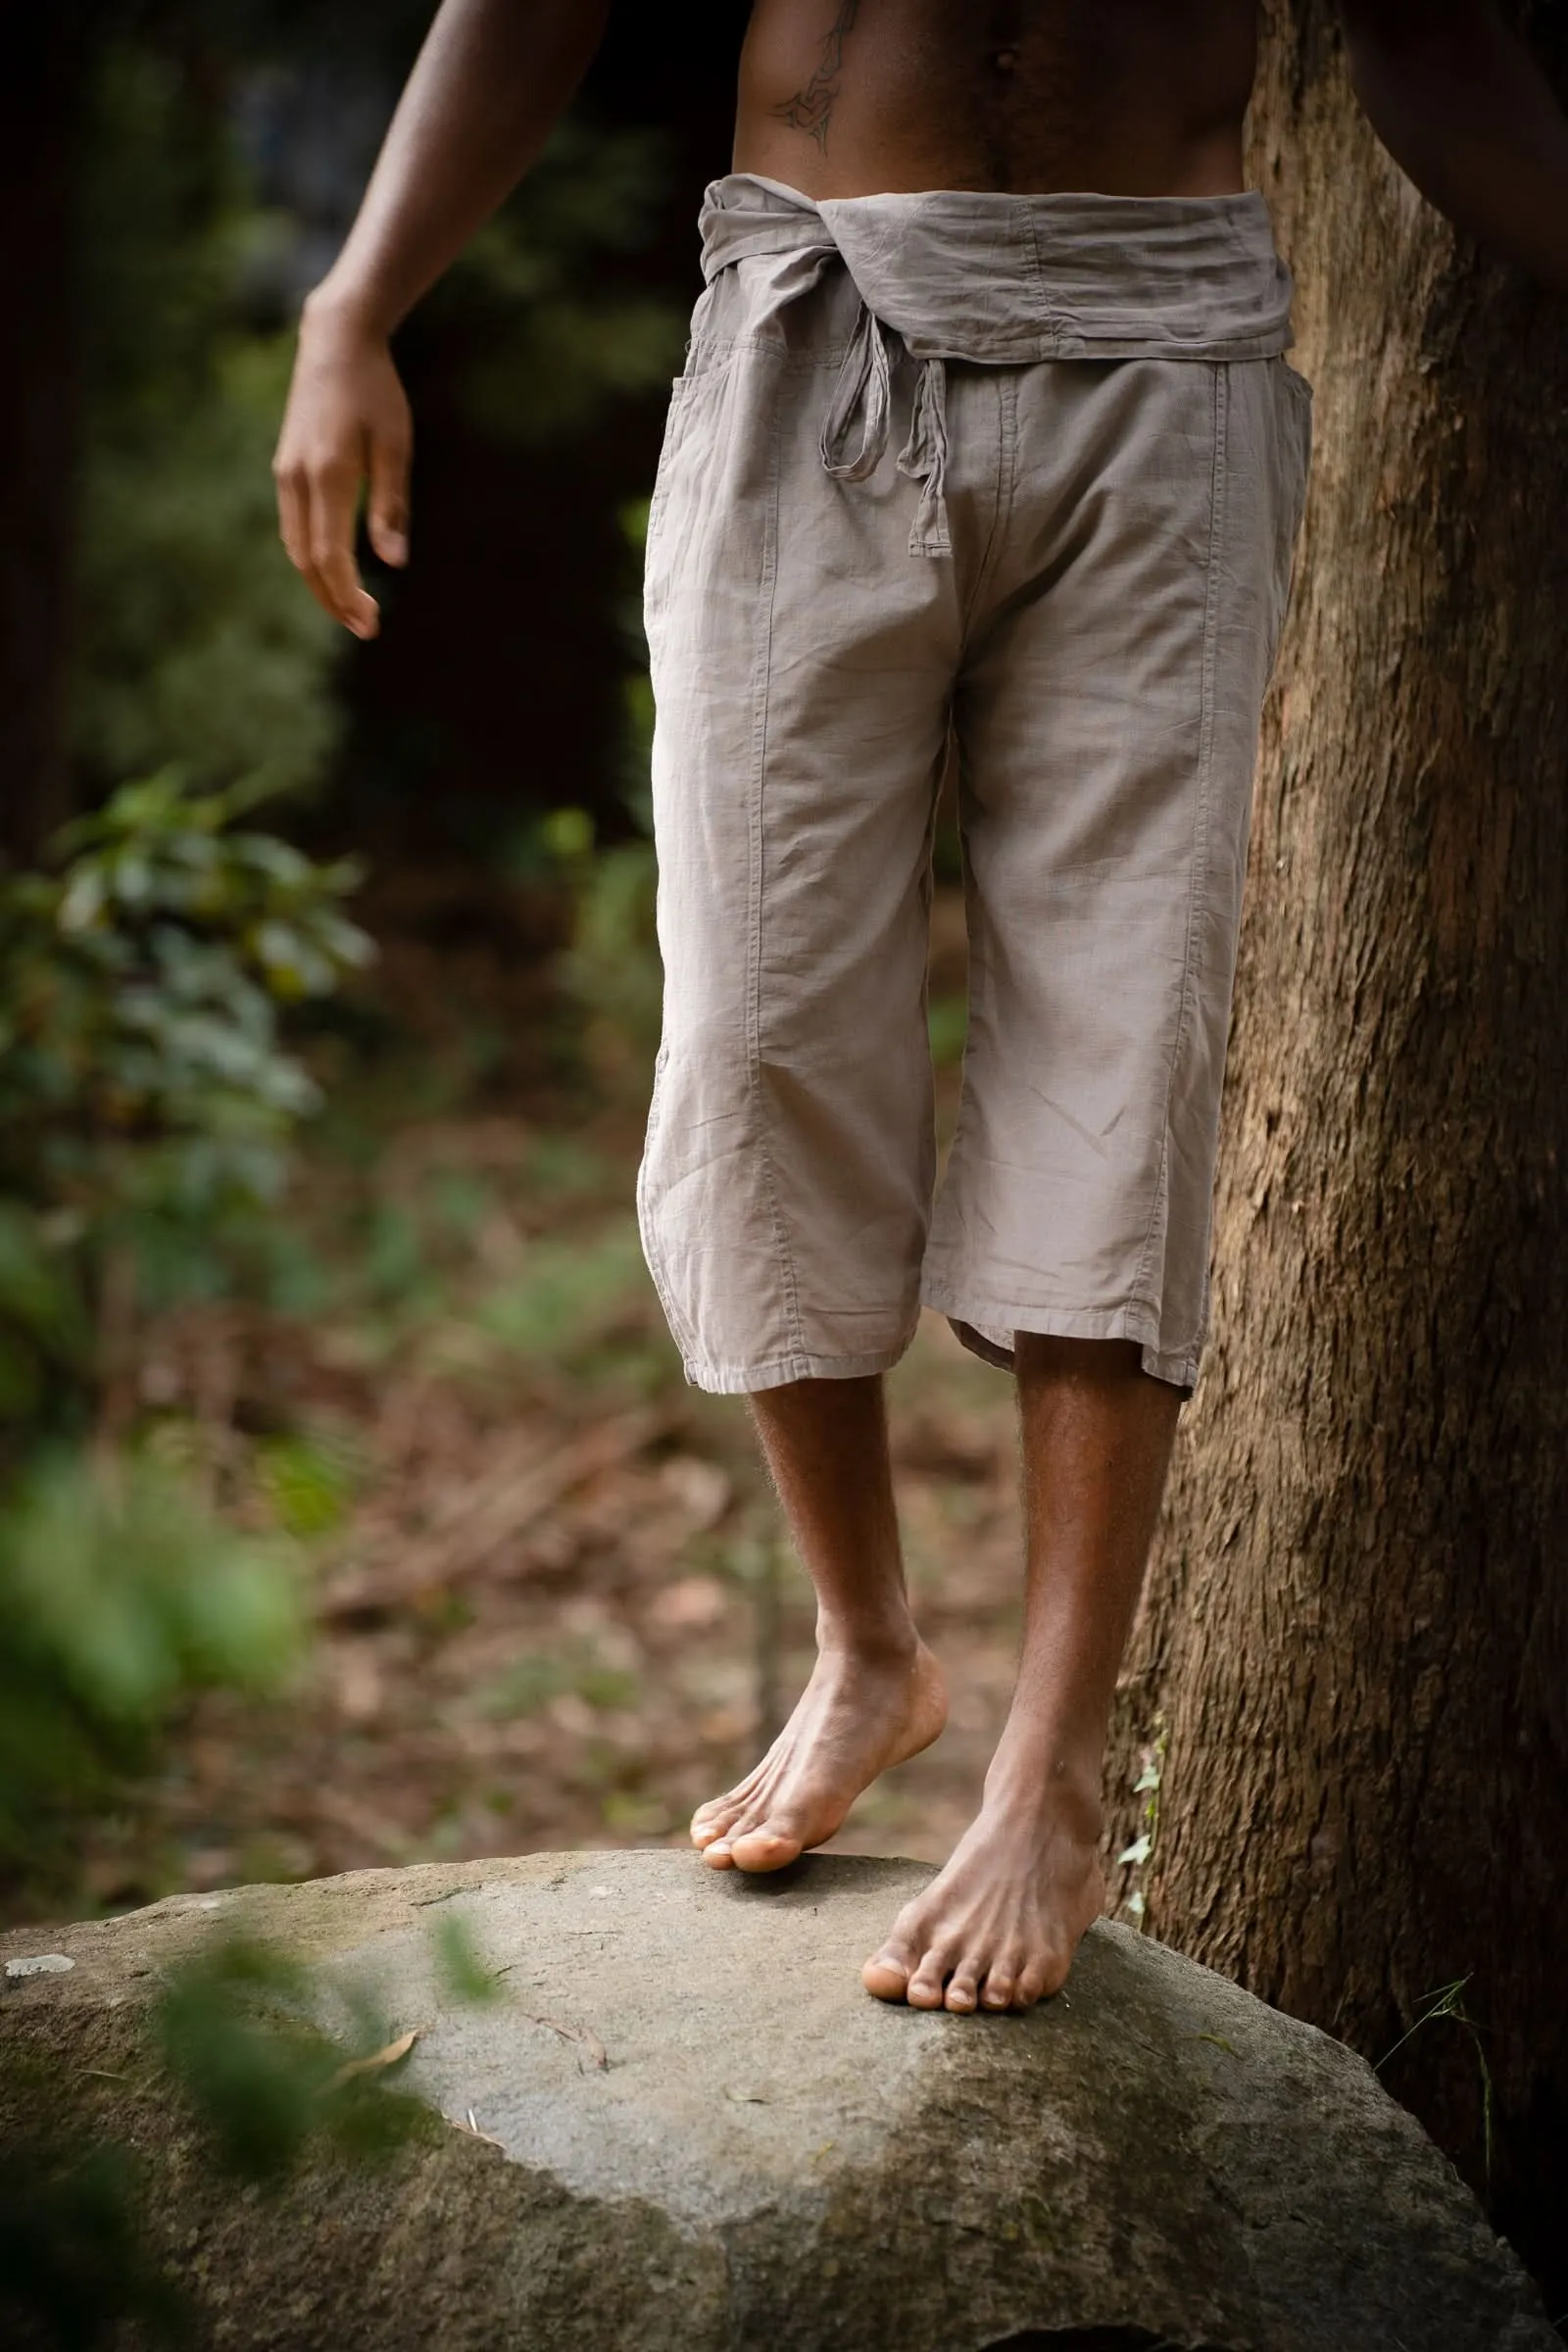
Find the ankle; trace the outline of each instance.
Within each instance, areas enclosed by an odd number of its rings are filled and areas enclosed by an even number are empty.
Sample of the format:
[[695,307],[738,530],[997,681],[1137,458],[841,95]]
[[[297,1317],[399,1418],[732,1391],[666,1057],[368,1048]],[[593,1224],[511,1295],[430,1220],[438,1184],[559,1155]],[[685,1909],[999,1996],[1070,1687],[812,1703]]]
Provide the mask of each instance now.
[[920,1648],[919,1638],[906,1606],[870,1616],[847,1616],[819,1607],[815,1632],[817,1651],[822,1658],[879,1668],[906,1668],[912,1663]]
[[1098,1845],[1103,1827],[1101,1756],[1075,1750],[1063,1743],[1009,1737],[1005,1732],[986,1776],[983,1798],[987,1809],[1049,1823],[1083,1844]]

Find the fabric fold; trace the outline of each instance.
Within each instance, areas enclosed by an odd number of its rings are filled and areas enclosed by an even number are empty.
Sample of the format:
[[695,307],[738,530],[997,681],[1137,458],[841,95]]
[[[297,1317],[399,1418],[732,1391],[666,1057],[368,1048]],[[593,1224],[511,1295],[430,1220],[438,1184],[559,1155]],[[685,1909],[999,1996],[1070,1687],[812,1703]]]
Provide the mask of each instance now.
[[814,201],[780,182],[737,172],[710,184],[701,217],[704,278],[758,258],[781,257],[779,304],[795,299],[835,266],[848,271],[861,306],[821,432],[822,463],[830,476],[853,486],[871,478],[887,453],[894,374],[906,355],[919,367],[910,430],[896,465],[922,491],[909,540],[910,555],[941,558],[952,553],[947,500],[947,361],[1019,367],[1048,360],[1151,358],[1217,362],[1272,357],[1291,347],[1291,275],[1275,251],[1266,206],[1256,192],[1203,199],[945,191]]

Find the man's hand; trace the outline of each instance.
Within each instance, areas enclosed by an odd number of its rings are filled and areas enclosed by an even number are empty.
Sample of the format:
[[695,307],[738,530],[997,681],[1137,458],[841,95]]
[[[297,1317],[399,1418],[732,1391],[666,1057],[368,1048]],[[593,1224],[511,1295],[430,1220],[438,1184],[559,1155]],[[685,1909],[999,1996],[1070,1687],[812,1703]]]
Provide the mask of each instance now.
[[385,338],[337,310],[307,302],[274,468],[281,535],[289,556],[325,611],[364,640],[377,634],[379,608],[363,586],[355,556],[356,525],[362,490],[368,483],[367,525],[370,545],[381,563],[401,567],[408,555],[408,486],[412,445],[411,412]]
[[519,180],[575,89],[603,34],[609,0],[443,0],[392,122],[356,222],[328,277],[306,304],[291,389],[274,465],[283,542],[322,608],[363,639],[375,635],[379,610],[361,582],[353,550],[361,490],[368,484],[368,525],[370,544],[380,561],[399,567],[407,561],[408,477],[412,448],[411,413],[389,352],[389,333]]

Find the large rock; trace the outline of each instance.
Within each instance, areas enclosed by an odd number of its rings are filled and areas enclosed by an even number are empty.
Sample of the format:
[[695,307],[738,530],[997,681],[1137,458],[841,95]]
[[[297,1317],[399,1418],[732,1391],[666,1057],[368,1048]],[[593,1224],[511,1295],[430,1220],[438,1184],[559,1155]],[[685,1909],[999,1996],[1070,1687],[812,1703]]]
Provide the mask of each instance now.
[[[1003,2344],[1265,2352],[1545,2352],[1557,2347],[1526,2278],[1447,2166],[1356,2056],[1148,1939],[1106,1925],[1091,1932],[1063,1997],[1022,2018],[953,2018],[880,2006],[860,1990],[859,1964],[927,1871],[910,1863],[819,1857],[775,1880],[747,1881],[675,1853],[589,1853],[394,1871],[166,1903],[114,1922],[8,1936],[6,1959],[57,1951],[75,1966],[9,1981],[2,2031],[120,2102],[121,2125],[158,2156],[164,2242],[202,2300],[210,2343],[304,2352],[472,2346],[474,2352],[976,2352]],[[424,2028],[406,2079],[452,2118],[472,2117],[500,2147],[440,2127],[386,2171],[318,2173],[268,2198],[226,2189],[145,2063],[134,2065],[138,2014],[165,1968],[217,1921],[240,1921],[317,1963],[325,1986],[371,1984],[392,2026]],[[443,1912],[460,1916],[508,1995],[486,2007],[442,2000],[430,1928]]]

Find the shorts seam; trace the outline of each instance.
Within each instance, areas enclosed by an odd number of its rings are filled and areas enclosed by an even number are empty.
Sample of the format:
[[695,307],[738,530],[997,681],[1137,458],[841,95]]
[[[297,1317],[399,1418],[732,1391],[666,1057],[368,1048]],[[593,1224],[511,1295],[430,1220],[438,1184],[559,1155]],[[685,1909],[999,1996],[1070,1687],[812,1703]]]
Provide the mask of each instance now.
[[992,522],[960,620],[960,662],[967,652],[969,635],[981,598],[999,556],[1004,517],[1010,514],[1015,484],[1017,433],[1017,369],[998,369],[999,434],[996,499]]
[[761,1082],[762,967],[765,890],[765,852],[764,802],[773,633],[773,612],[777,586],[780,525],[781,404],[774,402],[770,416],[766,514],[757,644],[754,654],[754,703],[751,856],[746,1033],[749,1082],[753,1093],[762,1182],[784,1296],[787,1326],[795,1354],[806,1356],[796,1275],[783,1216]]
[[683,1368],[688,1383],[711,1394],[747,1395],[792,1384],[801,1380],[873,1377],[892,1368],[906,1353],[918,1327],[918,1317],[887,1348],[841,1354],[814,1354],[803,1349],[746,1364],[721,1363],[682,1348]]
[[959,1061],[958,1101],[952,1142],[940,1188],[945,1195],[956,1169],[961,1172],[968,1136],[973,1127],[975,1085],[970,1069],[979,1056],[978,1041],[990,1000],[990,973],[979,890],[970,850],[968,818],[974,798],[965,744],[956,710],[954,716],[958,764],[956,799],[967,955],[965,1032]]
[[[986,1328],[1106,1342],[1125,1341],[1172,1371],[1157,1374],[1163,1380],[1182,1375],[1176,1385],[1195,1386],[1202,1346],[1202,1330],[1189,1343],[1168,1346],[1160,1329],[1160,1311],[1157,1303],[1130,1297],[1102,1306],[1035,1306],[986,1299],[965,1299],[958,1291],[936,1280],[922,1283],[922,1304],[948,1318],[963,1345],[1001,1368],[1012,1368],[1005,1355],[986,1339]],[[1120,1327],[1090,1335],[1072,1327],[1091,1319]]]
[[1230,389],[1226,363],[1212,363],[1213,443],[1210,475],[1210,519],[1207,549],[1200,677],[1200,725],[1187,931],[1178,1017],[1167,1075],[1156,1184],[1146,1239],[1132,1287],[1135,1292],[1144,1292],[1161,1210],[1168,1211],[1171,1107],[1190,1030],[1195,998],[1198,944],[1205,895],[1210,784],[1215,717],[1219,589],[1225,511],[1225,477]]
[[804,374],[841,368],[851,346],[845,342],[808,353],[791,353],[780,337],[744,336],[703,337],[688,343],[685,368],[676,382],[695,382],[719,369],[732,356],[744,352],[757,353],[774,362],[785,375]]

